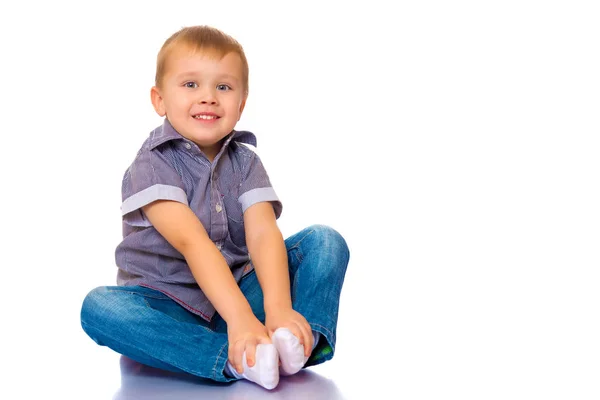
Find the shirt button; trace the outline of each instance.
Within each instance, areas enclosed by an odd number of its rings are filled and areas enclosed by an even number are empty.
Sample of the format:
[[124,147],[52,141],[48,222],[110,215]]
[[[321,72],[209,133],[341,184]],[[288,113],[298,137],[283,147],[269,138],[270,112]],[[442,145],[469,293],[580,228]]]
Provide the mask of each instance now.
[[216,210],[219,214],[222,210],[222,207],[218,202],[216,205]]
[[191,145],[189,143],[185,143],[185,147],[188,149],[191,149]]

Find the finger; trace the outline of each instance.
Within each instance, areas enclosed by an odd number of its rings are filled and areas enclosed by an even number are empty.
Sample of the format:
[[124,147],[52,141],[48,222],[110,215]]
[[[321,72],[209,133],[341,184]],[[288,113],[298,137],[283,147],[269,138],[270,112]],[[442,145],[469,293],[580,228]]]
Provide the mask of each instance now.
[[241,340],[234,345],[233,356],[233,361],[232,363],[237,372],[241,374],[244,372],[243,364],[242,359],[243,361],[243,356],[245,345],[245,341]]
[[305,347],[305,357],[309,357],[311,353],[314,346],[314,338],[313,336],[311,327],[307,323],[302,325],[304,325],[304,331],[307,338],[306,344]]
[[255,365],[256,355],[256,341],[252,340],[247,340],[249,341],[246,341],[245,351],[246,357],[246,363],[248,367],[252,367]]
[[298,340],[301,345],[304,346],[305,338],[300,328],[300,327],[297,323],[293,322],[294,323],[291,323],[287,326],[286,327]]
[[303,346],[304,350],[305,355],[306,351],[308,339],[300,324],[296,322],[294,322],[289,329],[298,339],[299,343]]
[[228,351],[228,361],[234,369],[238,370],[237,369],[234,362],[234,355],[233,346],[230,344]]
[[300,331],[301,343],[303,344],[305,357],[311,356],[310,355],[310,353],[312,349],[312,343],[313,339],[312,337],[312,333],[309,326],[307,328],[307,324],[299,323],[297,323],[298,329],[299,333]]

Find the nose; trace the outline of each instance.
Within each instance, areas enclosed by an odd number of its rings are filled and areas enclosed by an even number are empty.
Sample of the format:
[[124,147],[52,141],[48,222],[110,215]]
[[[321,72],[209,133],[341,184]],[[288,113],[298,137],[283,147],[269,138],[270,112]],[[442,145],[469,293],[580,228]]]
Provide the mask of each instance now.
[[206,88],[200,92],[197,100],[199,104],[208,104],[213,105],[217,103],[216,90],[217,89],[211,88]]

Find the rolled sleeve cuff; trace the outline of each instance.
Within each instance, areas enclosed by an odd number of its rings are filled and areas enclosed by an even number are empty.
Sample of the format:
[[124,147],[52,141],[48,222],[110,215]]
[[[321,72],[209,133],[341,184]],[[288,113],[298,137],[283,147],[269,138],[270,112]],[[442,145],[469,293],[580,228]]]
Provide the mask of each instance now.
[[272,187],[266,187],[264,188],[256,188],[242,194],[239,198],[239,202],[241,203],[243,212],[252,205],[261,202],[272,202],[275,211],[276,217],[279,217],[281,213],[282,207],[278,197]]
[[188,205],[187,196],[183,189],[176,186],[165,185],[161,184],[156,184],[130,196],[122,203],[121,210],[123,216],[157,200],[172,200]]

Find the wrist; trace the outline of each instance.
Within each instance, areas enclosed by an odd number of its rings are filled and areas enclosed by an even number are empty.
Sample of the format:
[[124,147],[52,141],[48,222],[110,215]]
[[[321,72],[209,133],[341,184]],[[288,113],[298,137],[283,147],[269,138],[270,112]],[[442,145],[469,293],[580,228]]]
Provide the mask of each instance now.
[[264,305],[264,309],[266,314],[271,314],[279,312],[283,310],[292,309],[292,303],[290,298],[286,298],[266,299],[265,297]]
[[232,325],[238,323],[246,321],[252,318],[256,318],[249,305],[246,308],[245,304],[244,306],[233,309],[228,311],[225,315],[220,315],[223,319],[228,325]]

